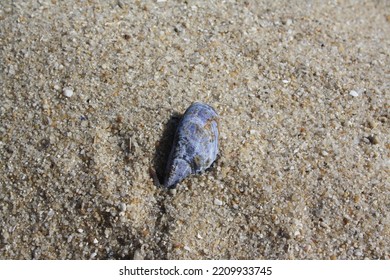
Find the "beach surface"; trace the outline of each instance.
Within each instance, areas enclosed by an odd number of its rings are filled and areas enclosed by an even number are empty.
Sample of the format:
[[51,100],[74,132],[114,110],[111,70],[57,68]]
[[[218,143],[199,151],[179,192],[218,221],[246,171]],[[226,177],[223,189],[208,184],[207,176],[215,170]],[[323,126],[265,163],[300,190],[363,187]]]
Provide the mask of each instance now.
[[[0,4],[0,259],[390,259],[390,121],[390,1],[150,1],[73,1],[45,0],[35,1],[7,0]],[[175,130],[181,115],[195,100],[210,104],[219,113],[220,149],[217,161],[204,174],[187,177],[175,189],[167,190],[160,186]]]

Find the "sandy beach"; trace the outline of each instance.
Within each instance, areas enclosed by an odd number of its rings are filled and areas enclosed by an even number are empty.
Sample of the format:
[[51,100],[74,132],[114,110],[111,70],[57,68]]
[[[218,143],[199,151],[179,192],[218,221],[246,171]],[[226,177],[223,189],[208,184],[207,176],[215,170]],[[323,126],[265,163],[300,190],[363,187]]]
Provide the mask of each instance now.
[[[0,3],[0,259],[390,259],[390,121],[390,1],[205,1],[45,0],[35,1],[7,0]],[[163,179],[166,161],[180,116],[195,100],[210,104],[219,114],[220,152],[217,160],[207,172],[186,178],[174,189],[166,190],[154,178]]]

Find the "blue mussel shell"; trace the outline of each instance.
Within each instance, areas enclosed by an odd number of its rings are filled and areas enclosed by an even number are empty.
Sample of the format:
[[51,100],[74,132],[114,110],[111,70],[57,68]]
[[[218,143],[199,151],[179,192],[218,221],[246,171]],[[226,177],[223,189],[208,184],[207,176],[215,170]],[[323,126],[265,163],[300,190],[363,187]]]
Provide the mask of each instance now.
[[170,188],[175,186],[179,182],[191,174],[198,174],[208,169],[216,159],[218,152],[218,116],[215,110],[210,106],[206,104],[198,102],[194,102],[185,112],[177,128],[171,152],[168,160],[164,185],[165,187]]

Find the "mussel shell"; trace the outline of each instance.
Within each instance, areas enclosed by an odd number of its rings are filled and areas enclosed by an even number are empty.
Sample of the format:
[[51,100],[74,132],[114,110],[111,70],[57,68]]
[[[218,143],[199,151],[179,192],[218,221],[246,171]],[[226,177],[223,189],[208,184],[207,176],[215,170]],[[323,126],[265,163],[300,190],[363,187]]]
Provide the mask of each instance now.
[[199,102],[195,102],[187,109],[179,123],[174,139],[172,149],[168,160],[165,179],[164,186],[168,188],[173,187],[179,182],[191,174],[197,174],[201,173],[211,166],[216,159],[218,152],[218,115],[212,107],[206,104]]

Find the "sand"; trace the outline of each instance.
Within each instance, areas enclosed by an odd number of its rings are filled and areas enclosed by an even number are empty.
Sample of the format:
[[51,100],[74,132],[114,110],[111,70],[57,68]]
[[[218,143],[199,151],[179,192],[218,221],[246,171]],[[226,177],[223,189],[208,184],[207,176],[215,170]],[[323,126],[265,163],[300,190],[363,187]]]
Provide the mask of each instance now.
[[[35,1],[7,0],[0,3],[0,159],[0,259],[390,259],[389,108],[390,94],[390,5],[388,1],[119,1]],[[220,115],[220,156],[210,170],[200,175],[188,177],[173,190],[163,189],[153,178],[154,170],[161,180],[174,131],[181,114],[194,100],[211,104]]]

